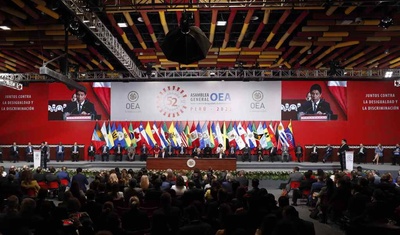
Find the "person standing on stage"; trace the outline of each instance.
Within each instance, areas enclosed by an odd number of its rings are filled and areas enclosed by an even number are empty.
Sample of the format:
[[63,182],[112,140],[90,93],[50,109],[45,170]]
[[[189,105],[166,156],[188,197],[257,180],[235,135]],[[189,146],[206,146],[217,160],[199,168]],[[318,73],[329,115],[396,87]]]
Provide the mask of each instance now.
[[102,150],[101,153],[101,158],[104,163],[105,158],[107,162],[108,160],[109,162],[109,147],[105,144],[104,144],[101,149]]
[[299,144],[298,144],[295,149],[295,154],[298,161],[299,162],[301,162],[301,158],[303,157],[303,147]]
[[148,151],[145,144],[143,144],[140,151],[141,155],[140,156],[140,161],[146,161],[148,156],[147,153],[148,155]]
[[10,148],[10,154],[14,163],[18,162],[19,160],[19,154],[18,147],[15,141],[12,146]]
[[130,161],[134,161],[134,158],[136,149],[133,144],[133,142],[129,148],[128,146],[128,160]]
[[29,142],[26,148],[26,161],[29,162],[33,162],[33,145],[32,147],[31,142]]
[[159,157],[160,152],[160,148],[156,142],[153,148],[154,157],[157,158]]
[[224,154],[224,149],[222,144],[219,144],[216,150],[216,153],[219,159],[222,159]]
[[[324,163],[330,158],[332,158],[333,149],[330,144],[327,144],[327,146],[325,150],[325,154],[323,158],[323,163]],[[332,162],[332,159],[331,160]]]
[[90,146],[88,148],[88,152],[89,160],[92,161],[90,162],[95,161],[95,148],[93,144],[94,143],[90,143]]
[[119,142],[115,148],[115,161],[122,161],[123,150],[124,150],[120,143]]
[[246,144],[242,151],[243,155],[242,153],[242,162],[247,161],[251,162],[250,149],[247,144]]
[[259,163],[260,162],[264,160],[263,157],[263,149],[261,145],[259,144],[258,148],[257,149],[257,154]]
[[346,139],[342,139],[340,148],[339,149],[337,154],[339,157],[341,169],[342,172],[346,167],[345,156],[346,151],[349,151],[350,149],[348,145],[347,146],[347,141]]
[[44,141],[43,141],[41,145],[41,162],[40,166],[44,169],[47,169],[47,146]]
[[63,162],[64,160],[64,145],[63,147],[62,142],[60,142],[58,146],[56,148],[56,161],[59,162],[59,161]]
[[51,161],[50,160],[50,147],[47,141],[45,141],[45,144],[47,148],[46,159],[47,162]]
[[75,142],[71,149],[71,154],[72,152],[71,156],[72,162],[78,162],[79,156],[79,145],[78,147],[77,142]]

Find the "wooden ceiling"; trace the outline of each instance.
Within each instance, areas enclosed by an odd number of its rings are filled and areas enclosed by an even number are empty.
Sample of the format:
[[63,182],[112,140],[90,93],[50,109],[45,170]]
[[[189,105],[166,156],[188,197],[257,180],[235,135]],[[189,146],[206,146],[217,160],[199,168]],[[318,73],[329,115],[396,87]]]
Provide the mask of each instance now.
[[[313,69],[328,67],[331,61],[338,61],[344,68],[400,68],[400,1],[320,1],[316,0],[248,1],[195,1],[181,0],[173,1],[145,0],[141,1],[119,0],[111,1],[89,0],[87,9],[95,13],[119,41],[122,46],[139,68],[144,70],[150,62],[153,68],[171,70],[229,68],[237,67],[237,62],[243,62],[243,66],[248,68]],[[104,46],[88,29],[81,25],[78,33],[64,30],[75,17],[63,4],[54,0],[0,0],[0,26],[8,26],[10,30],[0,29],[0,72],[27,73],[37,73],[42,64],[64,53],[66,46],[65,32],[68,32],[68,63],[79,65],[80,72],[95,71],[121,71],[125,69]],[[194,26],[198,26],[205,34],[212,44],[206,59],[189,65],[180,64],[167,60],[160,47],[167,33],[176,27],[185,9]],[[384,17],[391,17],[394,23],[386,29],[378,26]],[[55,70],[60,70],[60,62],[54,61],[48,64]],[[217,21],[226,21],[226,26],[217,26]],[[123,22],[128,23],[126,28],[117,25]]]

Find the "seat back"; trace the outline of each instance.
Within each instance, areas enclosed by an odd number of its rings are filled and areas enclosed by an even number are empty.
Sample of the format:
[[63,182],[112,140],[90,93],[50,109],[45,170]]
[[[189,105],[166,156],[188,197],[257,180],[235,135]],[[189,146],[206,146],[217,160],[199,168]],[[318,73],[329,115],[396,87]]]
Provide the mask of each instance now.
[[291,181],[290,184],[290,189],[298,189],[300,185],[300,182],[298,181]]
[[66,179],[61,179],[60,182],[62,185],[67,186],[69,185],[69,181]]
[[48,183],[47,185],[48,189],[58,189],[59,187],[59,183],[56,181],[51,181],[53,182],[48,182]]
[[47,183],[44,181],[40,181],[39,183],[38,181],[38,185],[41,187],[39,188],[48,189]]

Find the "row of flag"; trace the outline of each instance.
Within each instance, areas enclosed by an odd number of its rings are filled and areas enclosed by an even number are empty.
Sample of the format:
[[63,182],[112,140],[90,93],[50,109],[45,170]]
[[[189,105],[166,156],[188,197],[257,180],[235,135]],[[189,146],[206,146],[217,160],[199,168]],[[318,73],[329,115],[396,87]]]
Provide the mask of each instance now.
[[133,126],[132,122],[105,122],[101,125],[96,122],[92,136],[92,142],[97,149],[106,144],[110,149],[119,144],[123,147],[136,146],[145,144],[149,148],[153,148],[156,144],[163,148],[169,145],[173,147],[200,147],[201,149],[208,146],[212,148],[216,147],[220,144],[226,149],[232,146],[242,150],[246,145],[251,148],[255,148],[259,146],[265,149],[269,149],[274,146],[281,150],[284,145],[290,150],[294,149],[295,143],[291,120],[285,129],[282,122],[273,122],[271,121],[268,126],[265,122],[259,122],[257,126],[254,122],[243,123],[241,122],[223,122],[221,126],[219,122],[206,122],[202,124],[193,122],[190,126],[187,122],[170,122],[169,128],[165,122],[151,124],[149,121],[145,126],[142,122],[137,126]]

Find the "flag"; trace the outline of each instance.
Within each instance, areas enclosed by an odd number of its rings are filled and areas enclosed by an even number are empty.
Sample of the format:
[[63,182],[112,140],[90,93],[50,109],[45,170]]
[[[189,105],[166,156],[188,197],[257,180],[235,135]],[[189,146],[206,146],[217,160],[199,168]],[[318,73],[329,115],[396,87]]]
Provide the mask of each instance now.
[[190,130],[188,125],[186,125],[184,131],[185,135],[187,139],[188,146],[192,146],[192,141],[190,137]]
[[174,132],[178,146],[182,146],[182,140],[179,129],[180,129],[180,126],[178,122],[177,123],[176,121],[175,126]]
[[142,123],[140,123],[138,131],[139,131],[139,136],[141,141],[140,142],[141,145],[144,144],[148,147],[150,147],[150,144],[148,138],[147,140],[147,135]]
[[152,130],[148,121],[147,124],[145,128],[146,137],[147,137],[149,145],[152,147],[154,147],[154,146],[156,142],[153,136]]
[[95,127],[97,134],[97,136],[101,139],[99,140],[104,140],[104,137],[102,133],[99,125],[97,121],[96,122]]
[[168,130],[169,141],[172,147],[177,147],[178,145],[177,140],[175,134],[175,130],[176,130],[173,123],[172,121]]
[[185,132],[185,131],[187,124],[187,122],[185,126],[182,121],[181,124],[179,128],[179,132],[182,143],[182,144],[184,147],[188,147],[189,146],[188,142],[188,138]]
[[241,138],[236,130],[237,130],[236,124],[235,122],[233,126],[233,130],[235,133],[235,141],[237,145],[237,146],[239,149],[243,149],[245,147],[245,143],[242,138],[242,136]]
[[93,82],[92,86],[95,94],[104,108],[107,114],[110,115],[111,93],[111,82]]
[[223,123],[222,132],[223,144],[225,149],[227,149],[227,145],[226,142],[228,139],[227,131],[226,127],[226,123],[225,122]]
[[263,129],[263,134],[260,140],[260,145],[261,143],[262,148],[268,149],[272,148],[273,144],[273,141],[272,143],[270,135],[268,129],[268,128],[264,122],[262,129]]
[[125,144],[126,147],[130,147],[131,145],[131,139],[129,134],[127,130],[129,129],[126,126],[127,123],[124,123],[126,124],[122,127],[124,136]]
[[268,130],[270,137],[271,140],[274,146],[277,147],[276,131],[276,123],[274,127],[272,122],[273,121],[271,121],[268,127],[269,128]]
[[164,148],[165,146],[162,142],[161,140],[159,131],[157,127],[156,122],[154,122],[152,127],[152,131],[153,137],[158,145],[159,146]]
[[287,137],[285,132],[284,129],[282,122],[280,122],[278,126],[278,139],[279,137],[278,145],[278,149],[281,149],[282,147],[282,145],[284,145],[288,147],[289,147],[289,145],[287,141]]
[[105,142],[104,138],[103,141],[98,134],[99,134],[99,131],[101,134],[100,128],[98,122],[96,122],[94,129],[92,134],[91,143],[93,143],[94,146],[97,151]]
[[160,136],[159,134],[161,142],[163,147],[166,148],[164,147],[168,146],[169,142],[168,141],[168,137],[166,135],[167,131],[167,127],[165,121],[162,125],[161,123],[159,129]]
[[346,117],[347,117],[347,81],[328,81],[327,85],[329,90],[339,105],[343,112]]
[[236,125],[238,126],[234,129],[236,129],[238,134],[243,141],[244,142],[248,145],[250,144],[245,140],[247,139],[248,141],[247,136],[247,134],[245,130],[242,126],[241,122],[240,122]]
[[[117,137],[114,141],[115,146],[116,145],[121,144],[122,147],[126,147],[125,137],[121,123],[119,123],[117,128],[116,131]],[[116,132],[113,132],[113,136],[114,134]]]
[[104,140],[107,146],[111,145],[109,144],[109,140],[106,126],[105,122],[103,122],[103,124],[101,128],[101,132],[104,138]]
[[206,121],[203,125],[201,130],[203,142],[204,142],[204,147],[207,147],[207,145],[210,146],[210,140],[209,133]]
[[199,144],[199,148],[202,149],[206,146],[205,145],[203,137],[202,130],[200,126],[200,123],[198,122],[196,127],[196,131],[198,135]]
[[200,143],[199,140],[199,138],[197,130],[195,125],[193,121],[190,131],[190,138],[192,145],[198,147]]
[[134,129],[133,128],[132,123],[130,123],[128,130],[129,130],[129,134],[131,139],[131,143],[134,148],[138,147],[137,146],[137,142]]
[[227,131],[227,138],[229,142],[229,146],[234,145],[236,142],[235,141],[237,133],[236,132],[232,125],[232,122],[230,122],[230,123],[226,131]]
[[116,140],[117,142],[118,137],[118,133],[115,125],[115,121],[111,127],[111,130],[113,142],[113,146],[117,145]]
[[249,123],[246,130],[247,134],[247,138],[249,142],[249,146],[250,148],[254,148],[258,146],[257,145],[256,140],[254,136],[253,125],[250,123]]
[[289,145],[289,149],[294,149],[296,145],[295,146],[295,141],[292,127],[291,120],[290,121],[286,129],[285,128],[285,133],[287,138],[287,142]]
[[108,123],[108,128],[107,132],[108,130],[107,136],[109,140],[108,143],[109,144],[108,147],[111,148],[114,146],[114,140],[112,134],[111,122]]
[[216,136],[216,142],[217,140],[218,144],[222,144],[225,150],[225,144],[226,144],[222,134],[221,129],[218,121],[216,125],[215,124]]
[[210,127],[210,147],[213,148],[217,146],[218,146],[218,139],[216,137],[216,129],[214,123],[215,122],[213,122]]

